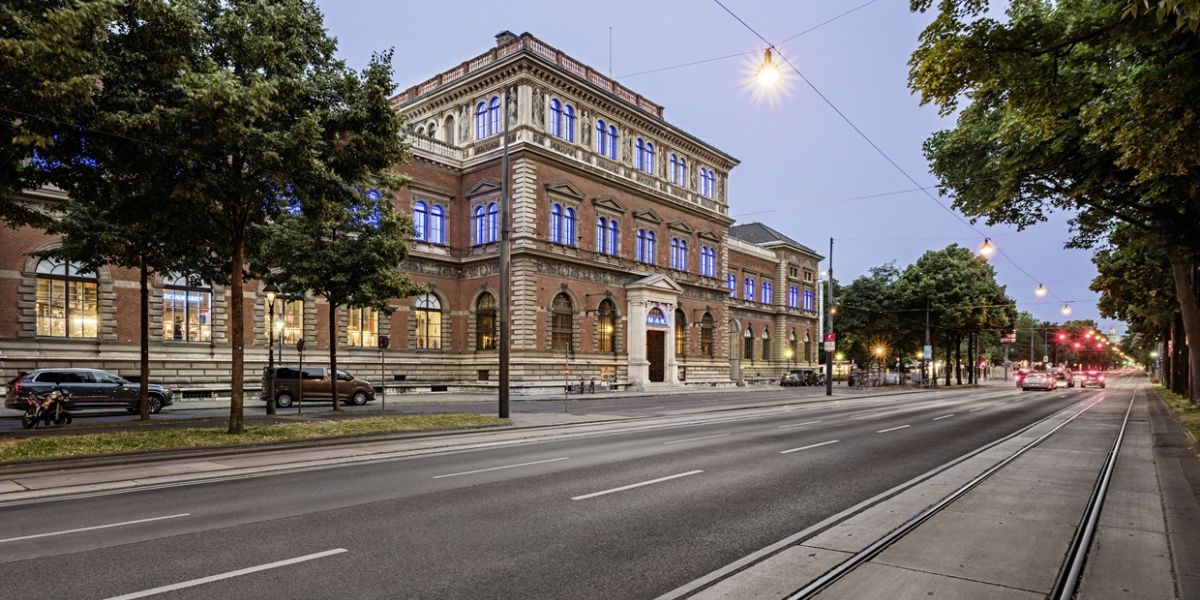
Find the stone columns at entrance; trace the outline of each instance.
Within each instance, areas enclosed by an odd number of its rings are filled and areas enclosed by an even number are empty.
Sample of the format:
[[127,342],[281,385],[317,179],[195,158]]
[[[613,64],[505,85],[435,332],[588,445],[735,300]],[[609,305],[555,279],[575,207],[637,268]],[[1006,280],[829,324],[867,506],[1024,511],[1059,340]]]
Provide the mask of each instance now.
[[[680,385],[674,350],[674,311],[683,288],[664,275],[651,275],[627,285],[628,305],[626,311],[628,319],[627,351],[629,359],[628,376],[632,389],[643,390],[654,387],[671,387]],[[661,356],[651,357],[647,355],[647,335],[649,331],[661,332],[664,338]],[[650,377],[651,358],[663,362],[663,382],[651,382]],[[648,317],[654,307],[663,312],[665,319],[662,324],[648,325]]]

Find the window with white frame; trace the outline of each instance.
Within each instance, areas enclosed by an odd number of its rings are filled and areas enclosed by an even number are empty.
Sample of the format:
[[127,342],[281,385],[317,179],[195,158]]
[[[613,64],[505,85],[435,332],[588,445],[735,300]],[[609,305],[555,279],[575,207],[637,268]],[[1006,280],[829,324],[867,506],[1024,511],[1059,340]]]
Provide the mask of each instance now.
[[790,286],[788,292],[788,300],[787,304],[788,308],[799,308],[799,299],[800,295],[799,292],[799,288],[795,286]]
[[805,289],[803,297],[803,309],[807,311],[814,311],[814,292],[810,289]]
[[596,253],[603,254],[614,256],[618,256],[619,225],[616,217],[600,217],[597,219],[596,234]]
[[574,208],[564,206],[558,203],[553,203],[551,207],[549,229],[550,242],[571,246],[576,244],[576,212]]
[[608,138],[607,145],[608,155],[610,159],[616,160],[618,155],[618,131],[615,125],[610,124],[608,128]]
[[656,263],[656,245],[655,234],[653,230],[638,229],[636,237],[637,246],[636,251],[637,260],[643,263],[652,265]]
[[413,302],[415,321],[415,339],[417,349],[440,349],[442,345],[442,308],[439,299],[432,294],[427,293],[415,297]]
[[446,241],[446,218],[445,209],[439,204],[428,203],[423,200],[419,200],[414,204],[413,211],[414,239],[428,243],[445,245]]
[[670,262],[671,268],[681,271],[687,271],[688,253],[687,241],[683,239],[672,238],[671,243],[671,251]]
[[646,141],[639,137],[635,143],[635,167],[642,172],[653,175],[655,171],[655,150],[652,142]]
[[756,287],[754,278],[750,277],[744,277],[743,294],[743,299],[752,302],[755,300],[755,295]]
[[706,277],[715,278],[716,250],[706,245],[702,245],[700,252],[700,275]]
[[483,206],[477,206],[474,211],[473,219],[474,241],[474,245],[481,245],[487,243],[486,230],[486,213]]
[[497,242],[499,239],[499,233],[498,229],[499,217],[498,204],[494,202],[488,204],[487,219],[487,238],[489,242]]
[[715,191],[715,172],[709,168],[701,166],[699,172],[699,190],[701,195],[707,198],[713,198]]
[[476,136],[476,140],[481,140],[499,133],[500,127],[500,101],[498,96],[493,96],[490,101],[478,103],[475,113]]
[[347,330],[347,345],[354,347],[375,348],[378,344],[378,334],[379,330],[378,311],[372,308],[349,307],[348,312]]
[[686,159],[682,156],[678,156],[673,153],[669,155],[668,164],[668,180],[672,183],[679,186],[686,187],[687,183],[687,166]]
[[552,135],[571,142],[575,141],[575,124],[576,114],[573,105],[561,102],[559,99],[555,98],[550,101],[550,130]]
[[727,274],[726,281],[726,285],[730,298],[736,298],[736,275],[731,273]]
[[762,291],[761,303],[769,305],[773,303],[773,285],[771,281],[764,280],[761,287]]
[[164,340],[173,341],[211,341],[211,316],[212,294],[211,287],[181,275],[175,275],[165,279],[163,287],[163,310],[162,323]]
[[602,156],[608,156],[608,146],[607,125],[603,119],[598,119],[596,125],[596,153]]
[[99,317],[98,280],[96,274],[76,263],[47,258],[40,261],[36,267],[36,327],[38,336],[82,338],[99,338]]

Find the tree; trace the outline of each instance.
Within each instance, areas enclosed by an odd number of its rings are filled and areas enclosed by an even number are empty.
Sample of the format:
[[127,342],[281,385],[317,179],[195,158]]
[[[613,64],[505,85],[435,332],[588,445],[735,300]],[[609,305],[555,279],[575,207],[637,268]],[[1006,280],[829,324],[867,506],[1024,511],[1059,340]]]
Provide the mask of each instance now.
[[[839,346],[846,357],[863,365],[874,358],[874,348],[885,347],[898,352],[907,348],[905,333],[912,329],[903,327],[902,317],[894,311],[893,285],[901,273],[893,262],[870,269],[869,275],[860,277],[841,289],[837,298],[838,314],[837,318],[838,340]],[[895,356],[896,352],[890,352],[888,356]]]
[[[390,299],[415,294],[420,288],[411,283],[406,275],[397,270],[406,253],[406,233],[410,230],[407,218],[394,210],[391,198],[375,190],[357,195],[357,201],[347,207],[339,203],[324,204],[313,210],[282,214],[268,226],[259,227],[264,237],[261,252],[255,261],[265,280],[283,284],[289,289],[308,290],[325,298],[328,306],[329,355],[331,374],[337,374],[338,308],[343,306],[374,309],[384,314],[391,314]],[[331,376],[330,383],[334,411],[340,410],[336,376]]]
[[[926,142],[925,152],[946,191],[954,194],[954,206],[971,216],[1023,227],[1043,220],[1056,209],[1075,213],[1073,247],[1095,247],[1121,222],[1156,244],[1168,259],[1189,345],[1200,348],[1200,312],[1190,275],[1200,253],[1200,166],[1200,117],[1194,107],[1200,90],[1200,36],[1131,8],[1137,1],[1011,1],[1004,22],[988,16],[988,2],[977,0],[937,0],[937,16],[923,33],[910,62],[910,86],[945,115],[958,111],[962,98],[971,102],[958,112],[956,128],[936,133]],[[1181,16],[1195,1],[1164,2],[1141,5]],[[912,9],[923,11],[933,8],[934,0],[912,0]],[[1200,355],[1192,353],[1192,373],[1200,373]],[[1200,382],[1194,382],[1190,395],[1194,402]]]

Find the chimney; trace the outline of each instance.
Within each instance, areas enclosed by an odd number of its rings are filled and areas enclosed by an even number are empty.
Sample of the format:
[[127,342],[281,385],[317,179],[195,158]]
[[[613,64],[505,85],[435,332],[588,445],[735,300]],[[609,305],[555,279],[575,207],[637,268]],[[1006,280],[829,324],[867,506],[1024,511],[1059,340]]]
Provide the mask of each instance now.
[[510,31],[505,30],[495,35],[496,45],[497,47],[501,47],[517,41],[518,36]]

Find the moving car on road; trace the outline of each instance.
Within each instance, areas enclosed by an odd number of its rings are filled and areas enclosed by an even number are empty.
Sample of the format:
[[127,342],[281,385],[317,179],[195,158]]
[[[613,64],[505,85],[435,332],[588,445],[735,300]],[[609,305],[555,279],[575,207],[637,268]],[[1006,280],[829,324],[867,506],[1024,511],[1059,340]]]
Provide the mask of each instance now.
[[[9,383],[5,401],[5,408],[24,410],[26,405],[23,398],[30,393],[41,396],[55,390],[62,390],[69,393],[67,408],[73,410],[80,408],[124,408],[133,413],[138,411],[139,395],[139,385],[107,371],[97,369],[75,368],[48,368],[32,370],[21,374]],[[173,403],[172,392],[162,385],[150,383],[148,387],[148,408],[151,413],[159,413],[163,407]]]
[[1104,373],[1099,371],[1088,371],[1084,373],[1080,383],[1081,388],[1091,387],[1106,388],[1106,378]]
[[[332,401],[330,390],[330,369],[326,367],[303,367],[303,377],[296,366],[280,366],[274,368],[274,387],[277,406],[283,408],[289,407],[296,401]],[[358,378],[340,368],[337,372],[337,392],[340,399],[356,405],[363,405],[374,399],[374,388],[370,382]],[[271,368],[264,368],[260,398],[264,403],[269,399]]]
[[1056,390],[1057,380],[1053,374],[1041,372],[1031,372],[1026,375],[1021,384],[1022,390],[1027,391],[1033,389],[1038,389],[1048,391]]

